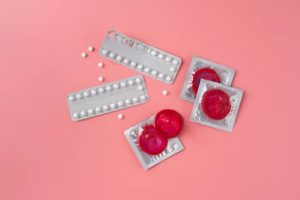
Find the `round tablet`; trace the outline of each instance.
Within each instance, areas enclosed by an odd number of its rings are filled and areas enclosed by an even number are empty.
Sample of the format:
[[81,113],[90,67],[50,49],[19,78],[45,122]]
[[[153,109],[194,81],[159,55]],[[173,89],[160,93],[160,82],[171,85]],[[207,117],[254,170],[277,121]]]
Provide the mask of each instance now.
[[172,138],[178,135],[183,125],[183,120],[180,114],[173,110],[167,109],[161,111],[156,114],[154,122],[157,129],[159,131],[167,136],[167,138]]
[[209,117],[216,120],[220,120],[226,117],[230,111],[231,109],[231,105],[229,96],[223,91],[219,89],[211,89],[213,90],[209,90],[204,93],[203,96],[201,103],[201,107],[204,113]]
[[122,120],[123,118],[124,120],[124,115],[123,114],[119,114],[117,115],[118,119]]
[[198,89],[200,81],[202,78],[208,80],[220,83],[220,79],[217,73],[213,69],[206,67],[207,68],[202,68],[197,70],[193,76],[192,85],[192,87],[194,94],[197,94]]
[[164,96],[168,95],[168,90],[163,90],[162,93]]
[[160,153],[163,152],[167,145],[168,141],[168,139],[162,134],[152,125],[148,125],[144,127],[141,135],[139,136],[138,141],[140,148],[145,152],[152,155],[155,155]]

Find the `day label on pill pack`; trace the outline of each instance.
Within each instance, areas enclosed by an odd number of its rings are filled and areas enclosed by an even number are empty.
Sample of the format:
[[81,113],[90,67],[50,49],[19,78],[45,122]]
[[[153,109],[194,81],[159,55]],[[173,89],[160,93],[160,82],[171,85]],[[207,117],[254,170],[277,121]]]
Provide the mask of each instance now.
[[153,124],[154,119],[154,115],[153,117],[147,119],[140,123],[128,129],[124,132],[124,134],[129,143],[131,147],[144,169],[146,170],[150,168],[168,158],[178,153],[184,149],[184,148],[178,137],[176,137],[168,139],[168,143],[167,146],[163,152],[159,154],[155,155],[150,155],[141,150],[138,143],[138,139],[142,131],[144,126]]
[[181,63],[181,59],[171,54],[137,40],[131,38],[120,33],[113,31],[109,31],[106,35],[104,40],[100,49],[100,55],[126,67],[135,70],[162,82],[169,84],[173,83],[179,70]]
[[145,103],[148,99],[148,95],[144,79],[141,75],[132,77],[97,86],[75,92],[70,93],[67,97],[67,101],[69,108],[70,113],[72,121],[77,121],[101,115],[122,109],[141,104]]

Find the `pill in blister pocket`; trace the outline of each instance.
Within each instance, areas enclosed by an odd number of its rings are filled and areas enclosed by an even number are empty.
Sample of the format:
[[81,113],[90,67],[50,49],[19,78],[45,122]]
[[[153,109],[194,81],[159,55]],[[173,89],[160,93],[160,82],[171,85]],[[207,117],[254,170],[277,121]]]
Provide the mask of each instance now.
[[[81,120],[115,111],[144,103],[148,100],[148,95],[143,77],[141,76],[133,76],[135,77],[128,78],[121,80],[90,88],[76,92],[70,93],[67,97],[67,101],[69,108],[71,118],[75,121]],[[123,84],[127,87],[122,87]],[[131,83],[127,85],[126,82]]]
[[111,60],[128,68],[135,70],[153,78],[169,84],[173,83],[178,72],[180,68],[181,62],[180,58],[163,51],[152,46],[146,44],[114,31],[109,31],[106,35],[100,50],[100,54],[106,58]]

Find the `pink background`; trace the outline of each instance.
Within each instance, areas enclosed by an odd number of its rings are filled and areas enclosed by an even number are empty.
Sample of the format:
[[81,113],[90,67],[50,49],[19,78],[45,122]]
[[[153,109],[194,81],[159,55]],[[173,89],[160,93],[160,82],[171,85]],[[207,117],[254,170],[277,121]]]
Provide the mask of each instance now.
[[[30,0],[24,1],[0,0],[0,67],[1,94],[0,169],[0,200],[59,200],[154,199],[257,200],[278,199],[300,200],[299,184],[300,174],[299,98],[300,2],[296,0],[275,1],[259,0],[248,1],[234,0],[169,1],[155,0],[142,2],[138,0],[121,1],[109,0],[77,1],[63,0]],[[184,62],[174,85],[167,85],[145,76],[151,100],[146,104],[77,123],[70,120],[65,99],[67,93],[99,84],[97,77],[102,74],[108,82],[138,74],[129,70],[103,59],[96,53],[90,54],[86,60],[79,56],[90,45],[99,47],[106,32],[112,29],[116,30],[168,51],[183,58]],[[233,134],[191,123],[188,119],[193,105],[180,99],[179,95],[192,55],[198,55],[235,68],[237,72],[233,85],[246,91]],[[124,130],[163,108],[173,108],[180,112],[185,120],[185,126],[180,137],[185,147],[184,151],[146,172],[142,168],[123,135]],[[170,95],[165,97],[160,94],[162,89],[169,89]],[[117,120],[117,113],[122,113],[127,117],[123,121]],[[105,62],[105,68],[97,69],[98,61]]]

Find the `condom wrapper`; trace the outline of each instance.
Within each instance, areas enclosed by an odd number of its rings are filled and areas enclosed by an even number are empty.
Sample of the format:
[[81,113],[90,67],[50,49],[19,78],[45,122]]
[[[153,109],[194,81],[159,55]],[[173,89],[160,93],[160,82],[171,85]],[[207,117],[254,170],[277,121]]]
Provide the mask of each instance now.
[[153,116],[143,121],[124,131],[124,134],[130,145],[134,153],[138,159],[144,170],[146,170],[152,167],[166,159],[176,154],[184,149],[184,148],[178,137],[170,138],[169,137],[167,146],[163,152],[159,154],[155,155],[151,155],[146,153],[140,148],[138,143],[138,139],[143,130],[144,125],[152,125],[154,121],[155,116]]
[[115,31],[109,31],[106,35],[100,49],[100,55],[108,59],[125,67],[139,72],[150,77],[168,84],[172,84],[173,83],[180,68],[181,64],[181,59],[178,57],[166,52],[162,50],[137,40]]
[[134,76],[132,77],[89,88],[75,92],[70,93],[67,97],[67,101],[70,113],[71,118],[73,121],[77,121],[101,115],[141,104],[146,103],[148,99],[148,95],[143,76]]
[[[190,120],[197,123],[229,132],[232,132],[235,122],[239,109],[243,94],[243,91],[240,89],[227,86],[226,86],[222,84],[211,81],[205,80],[201,80],[199,87],[190,118]],[[201,107],[201,103],[205,92],[212,89],[219,89],[223,91],[229,96],[231,105],[231,109],[230,111],[226,116],[226,117],[220,120],[215,120],[208,117],[204,112]]]
[[218,64],[214,62],[198,57],[194,56],[191,63],[184,82],[181,92],[180,97],[185,100],[193,103],[196,97],[193,91],[192,86],[193,76],[197,70],[208,67],[209,68],[213,69],[218,75],[220,79],[221,84],[230,86],[233,80],[235,74],[235,70],[226,66]]

